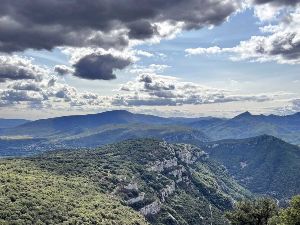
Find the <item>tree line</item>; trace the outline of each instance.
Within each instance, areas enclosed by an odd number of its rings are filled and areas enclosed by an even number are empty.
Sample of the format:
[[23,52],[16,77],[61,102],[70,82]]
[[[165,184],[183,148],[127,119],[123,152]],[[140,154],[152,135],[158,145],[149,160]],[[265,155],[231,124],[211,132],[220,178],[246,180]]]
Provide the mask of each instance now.
[[232,211],[226,212],[225,216],[230,222],[230,224],[235,225],[300,225],[300,195],[299,195],[292,198],[288,207],[280,209],[275,200],[268,198],[260,198],[253,200],[245,200],[237,203]]

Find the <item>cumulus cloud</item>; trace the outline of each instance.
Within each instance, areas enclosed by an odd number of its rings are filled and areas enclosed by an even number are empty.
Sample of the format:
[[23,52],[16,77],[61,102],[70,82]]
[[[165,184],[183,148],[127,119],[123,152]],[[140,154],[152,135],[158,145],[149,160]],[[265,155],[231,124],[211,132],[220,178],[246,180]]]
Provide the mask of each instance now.
[[38,92],[42,90],[42,88],[40,84],[36,82],[26,82],[23,81],[19,82],[15,82],[7,86],[10,88],[16,90],[21,90],[34,91]]
[[293,100],[292,101],[292,110],[295,112],[299,112],[300,110],[300,99],[295,99]]
[[[129,58],[126,63],[126,57],[120,57],[113,53],[119,51],[118,55],[130,53],[130,62],[138,60],[138,55],[152,58],[153,54],[143,51],[127,51],[132,47],[145,41],[158,42],[163,38],[172,38],[177,34],[184,30],[199,29],[205,26],[214,26],[222,23],[231,15],[243,7],[245,1],[232,0],[140,0],[137,4],[136,0],[117,1],[87,0],[83,3],[73,0],[56,0],[48,1],[44,0],[36,1],[18,1],[2,0],[0,14],[0,51],[7,52],[24,51],[28,49],[42,50],[43,49],[50,50],[56,47],[60,47],[72,49],[78,49],[74,52],[69,52],[71,56],[70,62],[74,69],[58,64],[54,71],[61,75],[70,74],[87,79],[102,79],[107,80],[115,78],[114,69],[124,69],[129,63]],[[268,4],[277,5],[294,5],[299,1],[279,0],[272,1],[264,0],[255,0],[251,3],[258,5]],[[29,76],[21,72],[15,77]],[[210,51],[223,51],[216,49],[210,49]],[[95,62],[99,62],[102,66],[98,66]],[[8,78],[0,77],[1,81]],[[108,63],[107,68],[102,65]],[[5,69],[12,71],[11,67]],[[103,56],[108,54],[112,56]]]
[[54,67],[54,71],[58,74],[62,76],[67,74],[71,74],[75,71],[73,69],[68,66],[64,65],[57,65]]
[[9,56],[11,55],[0,55],[0,82],[4,82],[8,80],[40,80],[42,76],[43,76],[48,72],[44,68],[36,66],[32,64],[32,59],[26,58],[15,55]]
[[[10,62],[3,65],[10,65],[11,67],[10,71],[18,75],[6,76],[6,85],[0,91],[0,107],[17,105],[32,108],[40,108],[47,107],[56,108],[59,106],[66,109],[73,107],[78,107],[82,106],[87,107],[101,107],[103,104],[102,97],[93,93],[85,92],[80,92],[75,88],[63,82],[59,82],[57,78],[51,74],[50,70],[35,64],[30,59],[14,56],[2,56],[2,62]],[[26,74],[26,78],[19,78],[18,76],[23,69],[22,74]],[[0,70],[5,66],[1,65]]]
[[[48,73],[39,80],[26,80],[8,81],[6,88],[0,90],[0,107],[13,106],[35,108],[41,108],[83,110],[95,110],[119,107],[132,108],[130,107],[159,106],[198,105],[205,104],[220,103],[242,101],[254,101],[259,102],[271,100],[275,95],[268,94],[254,95],[237,95],[227,90],[213,88],[200,85],[196,83],[185,82],[175,77],[169,76],[158,75],[154,73],[143,73],[137,76],[135,80],[125,83],[120,88],[119,93],[111,96],[102,96],[98,94],[89,92],[82,92],[60,80]],[[34,65],[38,68],[40,66]]]
[[35,108],[39,107],[41,108],[46,107],[55,109],[59,107],[66,109],[70,109],[76,107],[97,108],[103,107],[103,97],[96,94],[91,93],[87,92],[79,92],[76,88],[66,84],[58,82],[52,78],[47,78],[39,82],[25,81],[10,82],[6,89],[0,90],[0,106],[10,106],[14,105],[23,106],[30,108],[35,107]]
[[271,21],[276,19],[280,14],[284,8],[284,6],[277,5],[271,4],[273,3],[270,3],[266,4],[256,5],[254,8],[254,15],[262,21]]
[[194,105],[215,103],[219,103],[239,101],[258,101],[258,102],[270,100],[273,96],[264,94],[260,95],[254,95],[250,96],[246,95],[235,95],[227,90],[218,89],[204,86],[194,83],[184,82],[174,77],[154,74],[142,74],[137,77],[135,81],[131,81],[121,86],[120,90],[125,92],[127,94],[118,95],[113,98],[112,104],[119,106],[165,106],[188,105]]
[[195,55],[210,54],[214,54],[221,53],[225,50],[217,46],[212,46],[214,47],[204,48],[200,48],[202,47],[196,48],[190,48],[185,50],[185,52],[189,54],[190,55]]
[[136,39],[140,39],[142,40],[147,39],[152,37],[156,34],[158,34],[158,31],[156,26],[151,24],[149,21],[144,20],[142,21],[136,21],[129,25],[129,30],[130,30],[128,34],[129,38]]
[[146,51],[141,50],[137,50],[135,51],[136,55],[138,55],[146,57],[152,57],[155,55],[151,53]]
[[276,113],[285,115],[288,114],[299,113],[300,111],[300,99],[298,98],[294,99],[289,100],[289,101],[285,106],[277,108],[276,107],[274,111],[276,112]]
[[20,102],[29,101],[31,102],[42,101],[44,98],[40,93],[27,91],[23,90],[19,90],[9,89],[7,90],[2,90],[0,93],[0,97],[2,101],[19,103]]
[[232,54],[231,57],[232,60],[246,60],[262,62],[273,61],[282,64],[300,64],[300,9],[297,9],[277,25],[262,27],[261,30],[269,33],[263,36],[253,36],[248,40],[240,42],[237,46],[230,48],[221,48],[217,46],[206,48],[186,49],[186,52],[190,55],[212,54],[227,53]]

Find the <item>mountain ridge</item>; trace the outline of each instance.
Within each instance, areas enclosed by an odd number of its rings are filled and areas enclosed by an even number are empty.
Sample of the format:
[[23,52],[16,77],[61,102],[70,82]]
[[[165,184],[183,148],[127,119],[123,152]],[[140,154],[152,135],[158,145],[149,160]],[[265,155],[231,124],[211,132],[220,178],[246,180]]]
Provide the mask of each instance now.
[[23,119],[8,119],[0,118],[0,129],[6,128],[10,128],[18,126],[32,121],[29,120]]
[[200,147],[209,154],[211,158],[212,158],[224,165],[232,176],[242,185],[251,191],[258,194],[268,194],[280,200],[284,201],[295,195],[300,193],[300,148],[275,137],[268,135],[261,135],[261,136],[237,140],[233,139],[216,141],[209,143],[202,143],[204,144]]
[[83,148],[95,147],[131,138],[141,138],[150,137],[164,139],[171,142],[184,142],[198,145],[202,142],[214,141],[228,139],[240,139],[267,134],[280,138],[287,142],[300,145],[300,113],[288,116],[271,116],[253,115],[246,112],[232,119],[213,118],[213,117],[193,119],[187,118],[167,118],[149,115],[131,113],[125,110],[119,110],[117,111],[109,111],[97,114],[81,115],[62,117],[33,121],[14,128],[0,129],[0,145],[2,148],[0,152],[0,156],[19,155],[29,155],[43,151],[66,148]]

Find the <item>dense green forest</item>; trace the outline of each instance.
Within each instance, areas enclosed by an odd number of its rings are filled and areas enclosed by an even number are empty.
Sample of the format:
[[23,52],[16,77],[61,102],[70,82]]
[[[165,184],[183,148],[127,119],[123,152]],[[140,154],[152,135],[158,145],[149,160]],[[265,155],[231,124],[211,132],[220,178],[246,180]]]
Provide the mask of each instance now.
[[[53,224],[62,224],[65,220],[76,224],[76,221],[87,221],[86,224],[92,224],[96,221],[101,224],[123,224],[146,223],[132,209],[144,214],[151,224],[178,224],[182,225],[205,224],[227,224],[226,220],[223,216],[224,211],[232,208],[235,201],[252,195],[235,182],[222,166],[210,160],[204,152],[194,146],[183,144],[173,144],[151,139],[142,139],[125,141],[93,150],[57,151],[33,157],[16,160],[1,160],[1,174],[3,198],[1,204],[5,205],[9,202],[9,207],[1,207],[1,217],[3,221],[13,221],[19,225],[18,219],[25,224],[33,220],[49,221]],[[131,210],[122,205],[130,206]],[[26,206],[24,211],[22,205]],[[105,220],[111,221],[106,223]]]
[[76,177],[67,177],[45,171],[41,169],[33,163],[28,160],[1,160],[0,165],[0,225],[28,225],[33,224],[37,225],[56,224],[95,224],[116,225],[120,224],[133,225],[142,225],[147,224],[143,216],[137,213],[129,207],[122,205],[120,201],[113,197],[102,193],[87,179]]
[[[164,141],[152,139],[135,139],[108,145],[96,149],[64,150],[49,152],[27,158],[13,159],[1,159],[0,164],[0,224],[10,225],[29,224],[92,224],[141,225],[149,223],[155,225],[222,225],[231,223],[238,225],[298,225],[294,221],[295,208],[299,207],[299,199],[292,200],[291,209],[279,210],[275,201],[269,199],[251,200],[256,197],[241,186],[231,177],[226,168],[210,158],[208,154],[196,146],[185,144],[170,144]],[[251,222],[261,213],[265,214],[269,210],[268,219],[263,219],[261,223]]]
[[223,140],[209,143],[205,143],[200,147],[210,155],[210,157],[223,164],[228,170],[231,175],[242,185],[254,193],[261,194],[268,194],[283,202],[300,193],[300,147],[290,144],[272,136],[264,135],[252,138],[237,140]]

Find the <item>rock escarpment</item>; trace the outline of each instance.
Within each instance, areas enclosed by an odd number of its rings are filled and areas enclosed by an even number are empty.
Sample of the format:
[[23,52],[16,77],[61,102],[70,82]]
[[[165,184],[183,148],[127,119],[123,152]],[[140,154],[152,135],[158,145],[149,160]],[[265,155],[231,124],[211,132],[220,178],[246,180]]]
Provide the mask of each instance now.
[[162,205],[166,202],[168,198],[172,196],[178,187],[177,186],[178,184],[185,185],[190,185],[192,178],[191,180],[189,173],[193,170],[189,167],[194,164],[198,161],[204,161],[208,159],[208,155],[203,151],[193,146],[186,144],[169,144],[164,141],[159,143],[159,147],[167,154],[164,154],[165,158],[158,159],[151,161],[145,165],[145,169],[153,175],[159,177],[164,177],[164,183],[167,183],[156,191],[152,201],[146,204],[143,204],[147,197],[147,193],[141,191],[137,182],[135,181],[130,181],[128,184],[124,185],[123,190],[135,192],[135,195],[126,201],[126,204],[131,205],[138,203],[140,203],[136,208],[145,216],[153,215],[157,214],[161,211]]

